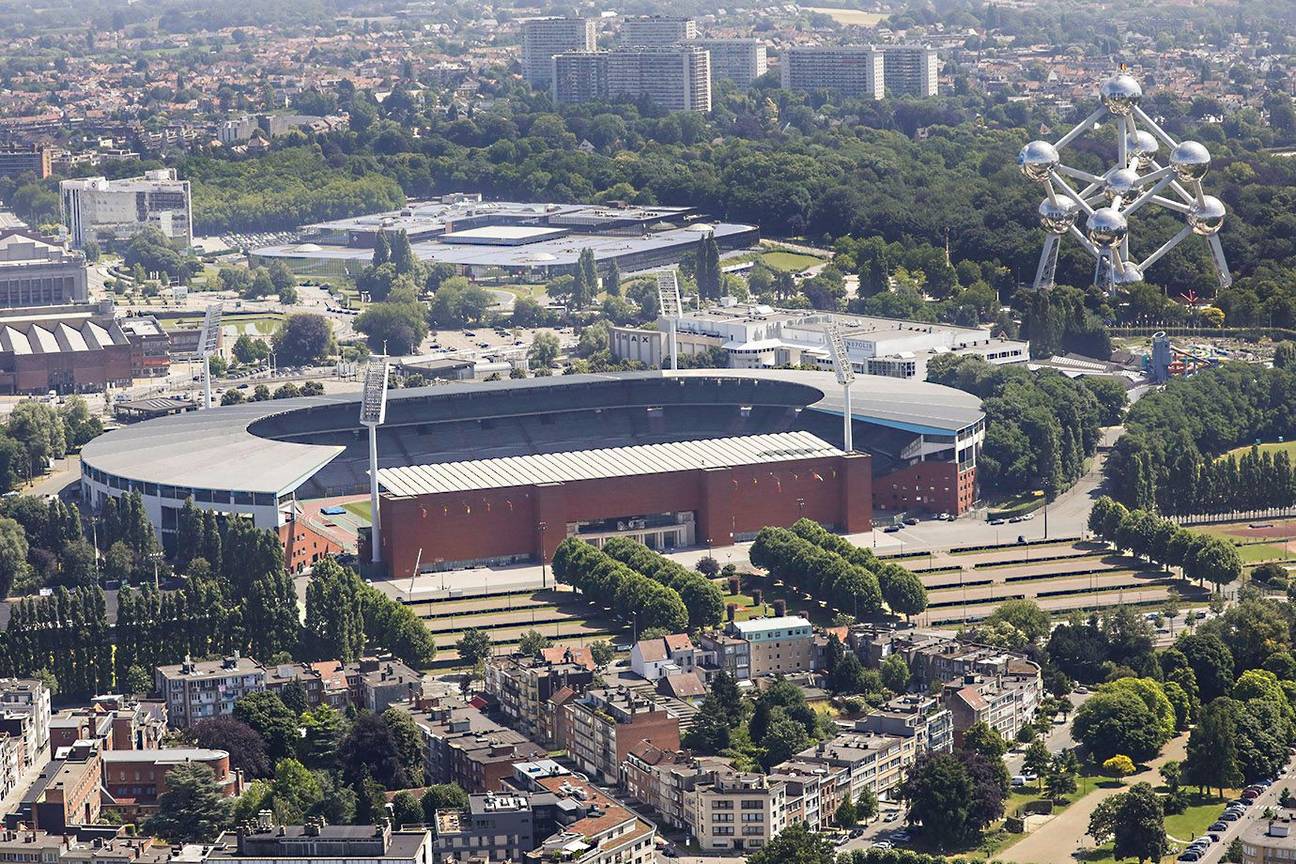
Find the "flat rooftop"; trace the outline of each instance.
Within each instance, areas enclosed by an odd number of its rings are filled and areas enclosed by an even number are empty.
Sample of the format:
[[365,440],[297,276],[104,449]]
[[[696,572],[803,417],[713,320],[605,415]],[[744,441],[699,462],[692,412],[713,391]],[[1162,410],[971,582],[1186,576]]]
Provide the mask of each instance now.
[[567,229],[543,226],[515,225],[497,225],[454,231],[441,235],[441,242],[447,244],[463,243],[485,245],[520,245],[563,236],[569,233]]
[[582,480],[628,477],[638,475],[735,466],[844,455],[842,451],[806,431],[750,436],[662,443],[569,452],[562,452],[379,469],[379,485],[394,495],[409,496]]

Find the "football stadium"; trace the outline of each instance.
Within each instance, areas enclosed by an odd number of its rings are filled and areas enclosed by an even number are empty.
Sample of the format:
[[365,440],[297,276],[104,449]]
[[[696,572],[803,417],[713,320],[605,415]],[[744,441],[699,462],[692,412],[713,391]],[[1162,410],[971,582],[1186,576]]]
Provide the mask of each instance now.
[[[382,560],[393,578],[425,570],[545,560],[566,536],[576,535],[596,543],[613,536],[631,536],[655,548],[728,545],[751,537],[764,525],[789,524],[803,515],[849,533],[869,530],[874,513],[962,513],[974,502],[976,457],[984,436],[984,415],[977,397],[944,386],[881,376],[859,376],[850,391],[854,453],[843,452],[844,396],[832,373],[794,370],[711,369],[614,373],[455,384],[391,391],[378,440]],[[313,537],[299,502],[363,494],[369,487],[368,444],[358,393],[244,404],[150,420],[109,432],[87,444],[82,453],[82,498],[98,509],[107,497],[138,490],[165,545],[173,545],[180,509],[190,497],[198,507],[251,519],[257,526],[279,530],[295,570],[329,549]]]

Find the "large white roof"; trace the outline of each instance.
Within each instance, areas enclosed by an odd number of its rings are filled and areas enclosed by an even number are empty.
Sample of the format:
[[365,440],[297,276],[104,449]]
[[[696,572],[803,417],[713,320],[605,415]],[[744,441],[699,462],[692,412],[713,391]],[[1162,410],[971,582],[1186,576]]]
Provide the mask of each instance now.
[[811,433],[800,431],[760,435],[639,445],[601,449],[551,453],[380,469],[378,475],[380,485],[392,494],[405,496],[606,478],[763,463],[842,455],[841,451]]

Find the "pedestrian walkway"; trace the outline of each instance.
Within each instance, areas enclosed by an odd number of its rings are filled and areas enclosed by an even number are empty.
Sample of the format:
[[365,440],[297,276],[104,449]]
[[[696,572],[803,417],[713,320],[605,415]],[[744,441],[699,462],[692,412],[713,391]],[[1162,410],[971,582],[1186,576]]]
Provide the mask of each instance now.
[[1158,771],[1160,766],[1171,760],[1184,760],[1186,753],[1187,733],[1170,740],[1160,756],[1153,760],[1141,771],[1127,778],[1124,786],[1099,787],[1064,810],[1053,820],[996,855],[997,860],[1019,864],[1074,864],[1080,851],[1094,848],[1094,841],[1086,834],[1091,815],[1102,801],[1126,790],[1135,783],[1144,782],[1159,785],[1161,781]]

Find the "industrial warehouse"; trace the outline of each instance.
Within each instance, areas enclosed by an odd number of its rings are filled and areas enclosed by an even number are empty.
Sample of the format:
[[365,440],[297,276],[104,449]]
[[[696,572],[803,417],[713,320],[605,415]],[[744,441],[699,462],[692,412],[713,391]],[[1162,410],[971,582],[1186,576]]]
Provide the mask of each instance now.
[[416,258],[427,263],[447,263],[476,278],[501,277],[535,282],[574,272],[581,252],[590,249],[601,268],[615,264],[626,272],[673,265],[693,254],[704,236],[711,234],[722,252],[756,246],[760,229],[750,225],[696,222],[694,208],[626,205],[483,202],[480,195],[457,194],[399,210],[305,226],[297,243],[257,248],[249,255],[254,265],[282,261],[297,274],[323,276],[355,275],[369,265],[378,233],[406,233]]
[[[546,559],[565,537],[633,536],[663,548],[699,544],[727,547],[769,524],[790,524],[802,515],[849,532],[868,531],[873,510],[965,513],[974,500],[976,455],[984,436],[984,415],[977,397],[944,386],[877,376],[860,376],[851,405],[854,452],[844,446],[844,397],[831,372],[725,369],[548,377],[392,391],[377,432],[382,558],[393,577],[427,569]],[[199,508],[245,516],[301,546],[289,562],[303,567],[328,544],[312,537],[297,517],[299,500],[358,494],[369,489],[369,449],[358,417],[359,396],[326,396],[240,405],[151,420],[105,434],[86,445],[82,455],[82,495],[98,507],[107,496],[138,490],[166,545],[173,542],[179,510],[190,497]]]

